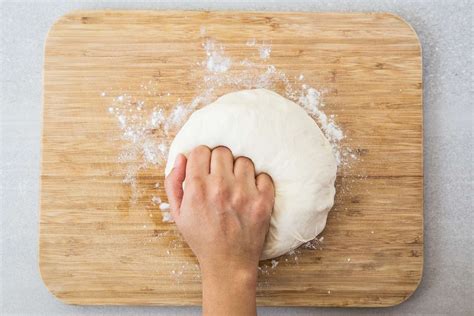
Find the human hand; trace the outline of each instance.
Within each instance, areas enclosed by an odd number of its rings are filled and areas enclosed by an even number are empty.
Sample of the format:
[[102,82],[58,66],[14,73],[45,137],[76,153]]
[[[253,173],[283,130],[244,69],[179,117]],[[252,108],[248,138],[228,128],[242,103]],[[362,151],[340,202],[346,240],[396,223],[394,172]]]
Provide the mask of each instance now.
[[[224,147],[218,147],[212,150],[204,146],[199,146],[191,152],[188,159],[183,155],[178,155],[173,169],[167,178],[165,184],[171,208],[171,212],[178,228],[198,259],[202,270],[219,268],[220,263],[241,270],[256,270],[266,234],[268,230],[270,217],[274,201],[274,188],[270,177],[265,174],[261,174],[256,177],[253,164],[249,158],[239,157],[235,161],[230,150]],[[182,184],[185,179],[184,191]]]
[[[249,158],[238,157],[235,161],[230,150],[224,147],[218,147],[212,150],[204,146],[199,146],[190,153],[188,159],[183,155],[178,155],[173,169],[166,179],[165,186],[171,208],[171,213],[179,230],[195,254],[200,264],[203,278],[203,292],[206,292],[206,280],[213,286],[225,289],[227,280],[229,291],[241,282],[251,293],[255,292],[258,263],[269,224],[274,202],[274,189],[272,179],[266,174],[255,175],[254,165]],[[206,295],[204,295],[204,307],[206,300]],[[183,180],[186,181],[183,190]]]

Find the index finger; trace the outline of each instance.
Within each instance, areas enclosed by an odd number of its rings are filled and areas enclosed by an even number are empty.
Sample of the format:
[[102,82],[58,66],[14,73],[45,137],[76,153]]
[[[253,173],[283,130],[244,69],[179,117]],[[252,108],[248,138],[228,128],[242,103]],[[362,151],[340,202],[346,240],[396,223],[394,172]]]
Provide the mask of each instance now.
[[201,176],[207,176],[210,172],[210,166],[211,152],[209,148],[205,146],[201,145],[191,151],[188,157],[186,168],[186,177]]

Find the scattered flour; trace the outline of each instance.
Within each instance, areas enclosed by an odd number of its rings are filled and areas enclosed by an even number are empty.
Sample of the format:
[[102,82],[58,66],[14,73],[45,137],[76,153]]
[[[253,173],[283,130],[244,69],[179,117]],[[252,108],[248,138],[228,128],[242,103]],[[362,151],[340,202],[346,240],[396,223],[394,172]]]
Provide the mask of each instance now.
[[267,43],[263,41],[259,44],[257,40],[254,38],[252,38],[248,40],[247,39],[246,46],[251,47],[257,47],[260,59],[263,60],[267,60],[270,56],[272,49],[272,45]]
[[[114,97],[104,91],[100,95],[108,100],[107,111],[115,118],[120,132],[119,136],[122,148],[118,157],[118,162],[123,168],[123,182],[130,185],[132,194],[130,202],[135,203],[144,191],[137,179],[139,171],[151,168],[161,168],[165,165],[171,140],[170,134],[178,130],[193,111],[211,102],[224,93],[243,89],[262,88],[274,90],[300,105],[316,121],[331,144],[339,167],[349,168],[352,161],[359,159],[359,153],[341,143],[346,137],[341,127],[337,124],[335,115],[326,113],[324,101],[325,90],[307,84],[303,74],[290,78],[284,71],[267,62],[272,51],[272,45],[264,42],[259,43],[255,38],[247,40],[246,46],[257,48],[258,54],[244,57],[240,60],[232,58],[225,53],[225,47],[212,39],[206,38],[202,45],[205,53],[205,59],[196,63],[205,71],[202,77],[196,77],[197,91],[194,97],[187,104],[178,99],[171,103],[173,96],[170,91],[161,91],[159,81],[151,80],[140,85],[144,95],[154,97],[152,104],[148,98],[143,98],[127,93],[123,93]],[[286,255],[271,261],[271,265],[263,264],[259,267],[259,274],[263,276],[273,274],[280,262],[297,264],[302,250],[297,249]],[[155,194],[149,202],[151,207],[158,205],[161,212],[163,222],[173,222],[168,203],[164,202]],[[321,249],[324,236],[304,244],[302,249],[313,250]],[[172,256],[172,249],[182,248],[183,242],[177,233],[166,253]],[[199,278],[199,267],[195,265],[175,269],[173,277],[179,277],[183,271],[193,270]],[[202,26],[199,33],[203,38],[206,34],[206,28]],[[154,189],[160,188],[160,183],[155,183]]]
[[167,212],[163,212],[162,215],[162,221],[166,223],[174,223],[173,216],[172,218],[171,213]]
[[270,52],[271,54],[272,49],[271,45],[261,43],[263,44],[258,48],[259,52],[259,55],[262,60],[267,60],[270,56]]
[[256,39],[254,38],[247,40],[246,45],[250,47],[256,46],[255,45],[256,43]]
[[167,203],[163,202],[162,201],[159,205],[160,210],[166,210],[170,209],[170,205]]
[[152,199],[153,204],[156,205],[160,205],[158,204],[162,203],[162,201],[160,197],[158,196],[153,196]]
[[333,114],[328,117],[321,109],[324,105],[321,100],[321,92],[312,87],[310,87],[305,84],[303,84],[300,97],[299,96],[298,102],[310,115],[317,119],[320,127],[331,144],[332,145],[334,154],[338,165],[342,164],[341,163],[341,154],[340,149],[339,142],[345,137],[340,127],[335,123]]
[[177,126],[181,126],[192,111],[193,109],[190,107],[184,104],[178,103],[174,108],[169,116],[166,120],[164,124],[164,131],[166,135],[168,134],[170,130]]
[[319,250],[323,249],[322,248],[322,245],[324,237],[320,237],[322,238],[316,238],[303,244],[302,247],[306,249]]
[[271,269],[274,269],[278,266],[279,262],[280,261],[275,260],[271,260]]
[[208,70],[212,72],[219,73],[226,72],[230,68],[231,64],[231,59],[224,54],[224,49],[222,45],[216,45],[215,41],[208,39],[203,45],[206,52],[207,58],[205,64]]
[[169,211],[170,210],[170,206],[168,203],[162,202],[161,201],[161,199],[158,200],[161,202],[157,203],[159,204],[159,208],[161,212],[162,218],[162,222],[167,223],[174,223],[173,217]]

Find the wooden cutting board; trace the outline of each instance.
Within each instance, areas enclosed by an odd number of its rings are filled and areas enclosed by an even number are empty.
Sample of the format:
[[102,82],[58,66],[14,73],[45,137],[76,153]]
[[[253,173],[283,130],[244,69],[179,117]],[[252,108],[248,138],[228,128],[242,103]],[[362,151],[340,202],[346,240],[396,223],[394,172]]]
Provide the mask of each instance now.
[[[324,306],[387,306],[401,303],[413,293],[421,279],[423,263],[422,71],[420,44],[414,31],[406,22],[391,14],[347,13],[202,12],[165,11],[84,11],[68,14],[55,23],[46,39],[44,73],[44,108],[39,265],[43,279],[50,291],[62,301],[73,304],[199,305],[201,301],[199,270],[195,258],[176,232],[175,224],[162,222],[160,210],[150,201],[154,195],[166,201],[163,185],[155,189],[155,183],[163,184],[163,165],[151,165],[140,169],[135,188],[124,182],[123,169],[131,166],[117,158],[125,145],[118,135],[117,119],[106,110],[111,96],[128,95],[140,96],[149,104],[189,104],[201,87],[205,68],[199,64],[206,56],[201,44],[207,39],[212,39],[224,47],[226,56],[233,59],[256,58],[256,45],[271,44],[271,55],[255,67],[274,66],[285,73],[290,82],[324,88],[325,112],[333,115],[347,136],[340,145],[352,148],[356,159],[338,170],[336,204],[330,213],[322,241],[313,249],[302,248],[295,253],[278,258],[278,266],[271,268],[271,261],[261,263],[257,299],[259,305]],[[156,85],[170,94],[148,93],[143,83]],[[272,88],[283,95],[283,87],[277,84]],[[223,86],[217,94],[229,92],[230,88]],[[240,63],[230,70],[239,71]],[[166,137],[173,139],[174,129]]]

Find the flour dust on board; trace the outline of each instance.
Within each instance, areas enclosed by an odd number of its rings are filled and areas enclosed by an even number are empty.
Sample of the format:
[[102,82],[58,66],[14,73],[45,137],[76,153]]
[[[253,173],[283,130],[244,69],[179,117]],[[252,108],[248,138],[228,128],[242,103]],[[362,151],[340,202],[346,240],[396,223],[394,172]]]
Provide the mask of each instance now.
[[[128,92],[111,96],[106,92],[101,92],[101,96],[107,99],[107,110],[116,120],[119,133],[116,137],[121,139],[123,147],[116,161],[122,166],[123,183],[130,185],[131,194],[130,202],[135,203],[142,193],[138,177],[139,172],[154,167],[164,167],[172,138],[170,134],[179,130],[193,111],[212,102],[225,92],[256,88],[264,88],[275,91],[298,104],[314,119],[330,142],[339,168],[351,168],[351,162],[359,158],[356,152],[341,142],[346,136],[341,127],[337,124],[335,115],[326,113],[325,109],[324,96],[327,92],[325,88],[311,86],[305,82],[305,74],[291,77],[271,63],[272,43],[252,38],[241,44],[255,51],[242,59],[236,59],[226,54],[226,47],[215,39],[207,37],[205,27],[201,27],[200,34],[203,39],[202,48],[206,57],[190,66],[191,75],[195,77],[196,93],[190,102],[184,103],[179,97],[170,104],[170,100],[177,91],[162,91],[157,81],[151,80],[142,84],[140,89],[146,97],[135,96]],[[158,208],[162,216],[162,222],[173,222],[169,210],[169,205],[155,194],[149,202],[151,207]],[[259,267],[259,275],[269,275],[278,265],[279,261],[273,259],[270,265],[264,264]],[[297,264],[299,249],[279,259]],[[322,237],[301,247],[312,249],[321,249]],[[178,277],[182,271],[175,268],[173,275]],[[158,183],[154,186],[158,189],[162,184]]]

